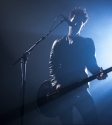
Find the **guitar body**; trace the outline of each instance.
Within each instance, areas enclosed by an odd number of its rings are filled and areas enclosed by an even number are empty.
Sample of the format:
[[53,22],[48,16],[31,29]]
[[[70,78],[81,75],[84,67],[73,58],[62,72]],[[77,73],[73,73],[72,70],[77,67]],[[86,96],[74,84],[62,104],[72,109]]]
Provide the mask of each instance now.
[[[47,117],[56,117],[60,115],[60,113],[62,113],[65,109],[70,110],[71,110],[71,108],[74,102],[72,101],[74,101],[73,97],[74,95],[72,90],[73,90],[97,78],[97,77],[102,73],[100,72],[96,74],[80,81],[74,83],[57,91],[56,90],[54,86],[54,88],[52,87],[50,82],[49,80],[45,80],[40,86],[37,93],[37,105],[41,113]],[[106,74],[112,71],[112,67],[109,68],[105,70],[103,70],[103,74]],[[63,95],[65,96],[62,96]]]
[[[67,94],[63,96],[60,96],[60,94],[61,94],[59,90],[57,92],[55,88],[55,86],[53,89],[49,80],[45,80],[40,86],[37,93],[37,105],[40,111],[44,116],[49,117],[56,117],[60,115],[65,109],[69,109],[68,110],[72,109],[73,103],[73,99],[71,95],[71,94],[74,95],[71,93]],[[50,94],[51,92],[51,96]],[[48,94],[48,98],[47,96]]]
[[[54,117],[58,116],[60,112],[59,113],[58,106],[57,104],[56,106],[57,100],[54,100],[51,102],[48,101],[50,100],[45,96],[48,94],[54,91],[53,90],[53,89],[49,80],[45,80],[40,86],[37,93],[37,105],[41,113],[47,117]],[[43,103],[45,102],[49,102],[48,103],[46,103],[44,106]],[[47,98],[42,98],[45,97]]]

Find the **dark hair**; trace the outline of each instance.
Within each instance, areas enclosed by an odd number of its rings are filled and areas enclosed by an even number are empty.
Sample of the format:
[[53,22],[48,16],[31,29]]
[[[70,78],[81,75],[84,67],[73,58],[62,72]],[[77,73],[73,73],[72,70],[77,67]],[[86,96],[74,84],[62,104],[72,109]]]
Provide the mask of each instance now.
[[76,8],[72,9],[69,15],[69,21],[74,15],[77,16],[82,16],[83,18],[83,23],[86,23],[88,20],[88,15],[85,8],[75,7]]

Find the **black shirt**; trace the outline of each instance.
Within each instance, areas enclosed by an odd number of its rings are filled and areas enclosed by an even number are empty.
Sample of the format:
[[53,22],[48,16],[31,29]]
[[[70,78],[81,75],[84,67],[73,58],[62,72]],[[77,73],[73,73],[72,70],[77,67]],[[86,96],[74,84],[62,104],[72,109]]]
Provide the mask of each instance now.
[[95,56],[95,48],[93,40],[89,38],[86,38],[79,36],[72,37],[66,36],[58,40],[54,41],[51,51],[50,56],[49,66],[50,74],[50,78],[52,85],[53,86],[57,84],[61,84],[61,85],[65,86],[69,84],[75,83],[75,82],[88,77],[87,73],[85,71],[86,67],[92,74],[94,74],[100,71],[100,67],[97,64]]

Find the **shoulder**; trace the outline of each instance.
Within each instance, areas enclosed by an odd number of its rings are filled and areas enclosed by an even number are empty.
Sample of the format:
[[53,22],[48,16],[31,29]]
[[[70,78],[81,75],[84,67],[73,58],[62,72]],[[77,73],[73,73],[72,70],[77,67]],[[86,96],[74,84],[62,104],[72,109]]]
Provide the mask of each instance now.
[[56,47],[58,47],[62,44],[60,43],[64,43],[62,42],[66,40],[66,36],[65,36],[63,37],[62,37],[58,39],[57,39],[53,42],[52,49]]
[[84,40],[88,46],[95,46],[94,43],[93,39],[92,38],[84,37],[83,38]]
[[93,54],[94,56],[95,52],[95,46],[94,42],[92,38],[84,38],[86,43],[86,48],[88,52],[88,54]]
[[85,41],[89,42],[93,42],[93,39],[88,37],[82,37]]

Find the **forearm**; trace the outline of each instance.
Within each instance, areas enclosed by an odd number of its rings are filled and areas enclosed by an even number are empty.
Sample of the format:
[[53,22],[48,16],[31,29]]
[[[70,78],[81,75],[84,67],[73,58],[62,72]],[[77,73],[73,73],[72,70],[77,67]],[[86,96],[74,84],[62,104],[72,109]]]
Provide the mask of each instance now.
[[95,63],[92,64],[87,66],[87,70],[88,69],[90,73],[95,74],[99,72],[100,72],[100,70],[101,68]]
[[51,57],[50,55],[49,67],[50,79],[52,86],[54,86],[59,83],[60,83],[60,79],[61,67],[60,68],[61,61],[60,56],[57,52],[57,54],[52,53]]
[[90,56],[88,61],[87,62],[87,66],[86,66],[90,73],[95,74],[101,71],[99,70],[101,69],[98,65],[96,59],[97,58],[93,55],[94,56]]

